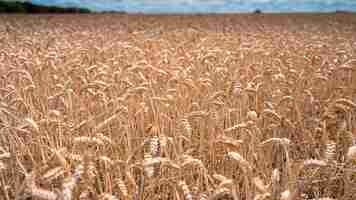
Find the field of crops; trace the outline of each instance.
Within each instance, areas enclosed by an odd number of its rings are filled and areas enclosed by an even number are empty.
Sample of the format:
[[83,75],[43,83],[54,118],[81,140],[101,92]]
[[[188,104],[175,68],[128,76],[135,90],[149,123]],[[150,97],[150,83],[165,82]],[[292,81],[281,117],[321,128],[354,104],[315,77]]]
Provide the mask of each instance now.
[[144,15],[104,14],[82,15],[0,15],[0,199],[66,200],[144,200],[307,200],[356,200],[356,15],[348,13],[329,14],[256,14],[226,15]]

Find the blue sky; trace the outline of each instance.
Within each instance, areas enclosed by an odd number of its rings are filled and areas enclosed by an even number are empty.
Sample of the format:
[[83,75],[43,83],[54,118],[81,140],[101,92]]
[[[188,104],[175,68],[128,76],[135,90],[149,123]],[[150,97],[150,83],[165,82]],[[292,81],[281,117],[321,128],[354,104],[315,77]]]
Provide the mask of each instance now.
[[343,10],[356,11],[356,0],[30,0],[34,3],[47,5],[70,6],[85,7],[96,11],[113,10],[122,10],[130,12],[250,12],[256,9],[260,9],[266,12],[282,12],[305,11],[309,12],[316,11],[326,12],[338,10]]

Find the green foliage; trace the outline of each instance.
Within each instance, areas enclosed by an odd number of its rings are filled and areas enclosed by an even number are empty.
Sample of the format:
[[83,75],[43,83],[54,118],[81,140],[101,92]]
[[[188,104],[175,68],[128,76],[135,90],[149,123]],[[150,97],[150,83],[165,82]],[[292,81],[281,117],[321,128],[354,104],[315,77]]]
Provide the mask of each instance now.
[[84,8],[76,8],[74,7],[70,8],[66,8],[54,6],[48,6],[36,5],[29,2],[26,2],[0,1],[0,13],[88,13],[92,12],[88,9]]

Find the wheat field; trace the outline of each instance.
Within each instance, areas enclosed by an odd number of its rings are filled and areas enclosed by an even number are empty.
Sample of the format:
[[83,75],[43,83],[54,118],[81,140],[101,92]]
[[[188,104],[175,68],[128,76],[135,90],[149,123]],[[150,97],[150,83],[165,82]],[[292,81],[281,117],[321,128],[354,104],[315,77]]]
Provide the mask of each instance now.
[[329,14],[149,15],[101,14],[81,15],[0,15],[0,199],[67,200],[161,200],[308,200],[356,200],[356,15],[347,13]]

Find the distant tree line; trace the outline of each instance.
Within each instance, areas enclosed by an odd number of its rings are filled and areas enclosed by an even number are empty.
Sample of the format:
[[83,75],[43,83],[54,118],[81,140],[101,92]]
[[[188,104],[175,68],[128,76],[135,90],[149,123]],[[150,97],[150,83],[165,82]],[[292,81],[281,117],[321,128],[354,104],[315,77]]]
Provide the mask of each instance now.
[[33,13],[38,14],[43,13],[88,13],[92,12],[90,10],[85,8],[69,7],[67,8],[55,6],[46,6],[33,4],[29,2],[22,2],[6,1],[2,1],[0,0],[0,13]]

